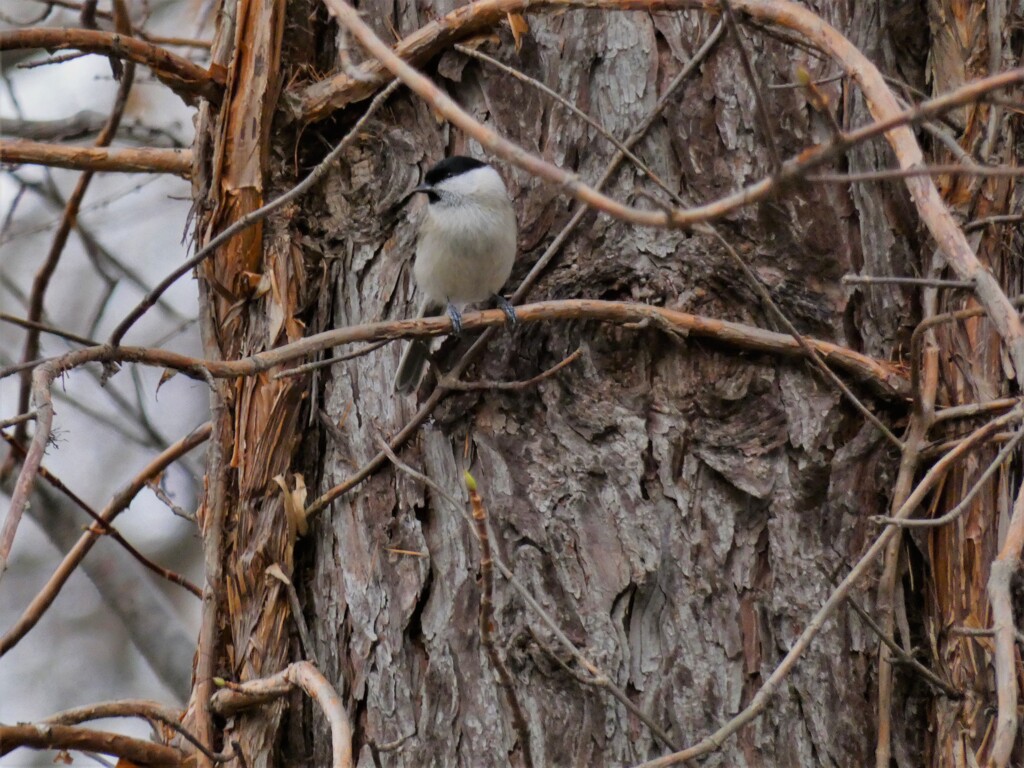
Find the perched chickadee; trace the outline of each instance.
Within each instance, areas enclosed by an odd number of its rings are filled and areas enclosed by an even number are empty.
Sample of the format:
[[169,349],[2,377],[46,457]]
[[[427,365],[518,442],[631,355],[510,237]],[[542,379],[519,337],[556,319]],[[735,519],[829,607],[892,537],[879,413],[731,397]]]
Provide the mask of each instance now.
[[[492,167],[481,161],[465,156],[454,156],[441,161],[426,173],[424,183],[411,191],[406,199],[417,193],[426,193],[429,202],[418,235],[413,274],[417,285],[424,298],[418,317],[424,317],[432,309],[445,306],[456,334],[461,332],[461,310],[469,304],[493,298],[504,311],[512,325],[516,322],[515,313],[508,301],[498,293],[510,275],[517,250],[517,224],[514,210],[501,177]],[[419,384],[429,352],[426,342],[414,340],[404,352],[394,383],[396,392],[407,393]]]

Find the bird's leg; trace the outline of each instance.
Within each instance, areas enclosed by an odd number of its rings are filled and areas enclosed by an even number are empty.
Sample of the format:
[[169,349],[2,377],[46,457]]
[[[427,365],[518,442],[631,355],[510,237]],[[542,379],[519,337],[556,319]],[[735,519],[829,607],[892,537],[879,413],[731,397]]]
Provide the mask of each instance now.
[[497,293],[493,295],[496,306],[502,310],[506,317],[510,326],[514,326],[518,324],[518,319],[516,315],[515,310],[511,303],[502,295]]
[[452,323],[452,334],[456,336],[461,335],[462,331],[462,319],[460,311],[449,301],[446,308],[446,312]]

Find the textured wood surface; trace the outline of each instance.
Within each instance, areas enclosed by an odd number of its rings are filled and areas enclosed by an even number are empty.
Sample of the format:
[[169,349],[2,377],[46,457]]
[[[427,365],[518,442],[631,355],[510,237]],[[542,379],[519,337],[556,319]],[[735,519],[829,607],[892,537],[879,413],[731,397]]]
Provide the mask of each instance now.
[[[501,554],[572,639],[680,744],[693,743],[739,711],[860,552],[870,531],[865,516],[883,511],[894,461],[869,428],[803,365],[664,337],[657,332],[567,322],[498,336],[474,375],[507,379],[530,377],[582,346],[583,360],[527,392],[460,394],[447,400],[402,457],[458,496],[467,444]],[[318,661],[350,702],[361,766],[521,764],[509,713],[478,636],[477,544],[461,516],[414,481],[387,468],[332,505],[300,547],[314,574],[306,590]],[[847,191],[833,185],[792,189],[785,198],[748,209],[721,227],[800,329],[885,356],[907,339],[913,306],[899,289],[875,289],[851,300],[838,282],[843,273],[906,274],[916,241],[904,194],[889,184]],[[391,208],[425,168],[445,154],[475,151],[412,98],[399,93],[304,214],[309,240],[333,259],[335,324],[413,315],[416,301],[409,280],[417,211],[394,214]],[[506,28],[483,49],[547,83],[623,138],[653,108],[664,87],[715,22],[696,13],[621,14],[575,11],[532,18],[519,55]],[[590,214],[530,298],[592,297],[644,301],[768,326],[756,297],[718,245],[686,233],[636,229]],[[829,625],[768,712],[706,762],[712,765],[860,765],[872,752],[874,640],[852,612],[843,612]],[[552,637],[499,577],[495,630],[527,719],[537,765],[626,765],[665,752],[647,728],[606,693],[583,685],[557,664]],[[638,151],[669,184],[693,202],[710,200],[770,171],[764,137],[733,41],[726,40],[679,91]],[[451,51],[425,66],[457,101],[498,132],[593,181],[615,151],[589,127],[524,84]],[[323,404],[340,431],[325,442],[323,487],[341,482],[377,452],[377,436],[394,434],[414,412],[414,403],[389,391],[400,350],[394,345],[331,369]],[[515,283],[569,218],[571,204],[554,190],[502,166],[519,213],[521,254]],[[799,89],[771,89],[768,104],[783,157],[830,135]],[[766,85],[792,82],[798,65],[817,78],[836,74],[833,64],[749,31],[744,40]],[[455,6],[370,5],[359,8],[385,39],[403,36]],[[857,41],[883,39],[879,13],[859,8],[852,17],[823,3],[824,17]],[[822,86],[845,123],[864,121],[864,111],[838,80]],[[627,167],[609,189],[632,203],[640,190],[657,191]],[[325,763],[327,737],[288,747]],[[887,149],[869,149],[856,169],[885,163]],[[440,353],[448,362],[469,343],[447,342]]]

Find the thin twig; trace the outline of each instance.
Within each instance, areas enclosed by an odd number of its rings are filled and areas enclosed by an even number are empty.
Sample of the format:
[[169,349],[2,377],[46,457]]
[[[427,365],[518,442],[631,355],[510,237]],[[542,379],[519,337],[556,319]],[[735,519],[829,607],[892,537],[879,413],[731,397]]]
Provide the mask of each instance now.
[[0,430],[6,429],[12,426],[16,426],[35,419],[37,411],[33,410],[26,413],[21,414],[0,421]]
[[[539,635],[533,626],[528,625],[527,629],[535,642],[543,650],[568,674],[580,683],[594,688],[610,690],[611,682],[605,674],[595,674],[589,670],[581,672],[569,666]],[[670,749],[674,751],[679,749],[671,738],[648,714],[627,698],[615,696],[627,710],[645,724],[658,739]]]
[[558,363],[532,378],[525,380],[508,382],[483,380],[471,382],[462,381],[446,376],[440,381],[440,385],[451,390],[470,391],[477,390],[520,391],[531,387],[552,376],[581,357],[583,353],[582,347],[578,349]]
[[[994,629],[988,628],[972,628],[960,626],[961,627],[952,627],[948,630],[951,634],[975,637],[993,637],[995,633]],[[1017,630],[1015,634],[1018,644],[1024,645],[1024,634]]]
[[925,165],[921,167],[877,170],[856,173],[818,174],[810,174],[805,177],[809,183],[833,183],[838,184],[872,182],[944,175],[965,175],[977,177],[1016,178],[1024,175],[1024,167],[968,165]]
[[[228,514],[228,466],[226,455],[232,428],[226,389],[222,383],[207,377],[211,416],[210,446],[207,457],[206,495],[197,513],[202,538],[205,584],[196,652],[191,702],[192,706],[192,723],[198,738],[212,749],[216,741],[212,705],[215,672],[218,659],[218,641],[221,630],[220,606],[226,600],[224,582],[224,536],[225,520]],[[207,281],[199,281],[201,339],[207,354],[214,354],[216,336],[213,332],[213,301]],[[211,762],[200,758],[198,768],[210,768]]]
[[725,22],[735,41],[743,70],[753,92],[758,120],[765,135],[765,140],[772,166],[772,174],[776,173],[781,169],[782,161],[771,120],[766,107],[762,85],[752,65],[741,35],[731,4],[728,0],[719,0]]
[[267,569],[267,574],[281,583],[286,593],[291,611],[292,617],[299,635],[301,646],[306,660],[318,666],[315,649],[295,586],[291,579],[287,577],[282,566],[277,563]]
[[487,514],[475,480],[470,473],[465,471],[465,481],[472,510],[473,528],[480,547],[480,574],[481,588],[479,618],[479,626],[481,641],[496,672],[512,713],[512,720],[519,738],[524,764],[529,768],[533,766],[532,750],[526,719],[517,695],[513,679],[496,647],[494,636],[493,561],[488,530]]
[[59,55],[51,56],[41,60],[24,62],[17,65],[17,68],[27,70],[64,63],[91,55],[84,52],[73,52]]
[[195,514],[191,513],[177,505],[163,487],[159,481],[154,480],[149,483],[149,488],[159,500],[163,502],[173,514],[194,524],[198,522]]
[[907,653],[884,633],[882,629],[860,605],[853,597],[847,597],[847,601],[860,617],[884,644],[888,646],[900,662],[910,667],[928,682],[942,692],[948,697],[955,700],[963,699],[963,693]]
[[20,327],[54,335],[76,343],[88,346],[95,346],[98,342],[87,337],[81,336],[72,332],[61,329],[48,324],[14,316],[6,313],[0,312],[0,321],[12,324]]
[[970,403],[937,410],[934,419],[934,424],[953,419],[967,418],[990,413],[994,411],[1006,410],[1015,406],[1021,402],[1021,398],[1001,398],[981,403]]
[[1006,224],[1019,223],[1024,221],[1024,214],[1014,214],[1010,215],[995,215],[981,218],[967,223],[964,228],[964,232],[970,232],[995,224]]
[[387,340],[370,344],[346,354],[335,356],[321,360],[315,361],[274,373],[271,378],[275,380],[292,376],[300,375],[353,359],[362,357],[388,345],[390,341]]
[[1012,439],[1008,441],[955,507],[938,518],[910,519],[897,520],[889,517],[879,516],[871,518],[874,522],[906,528],[932,528],[944,526],[958,519],[969,507],[970,503],[997,471],[1011,458],[1024,436],[1024,429],[1020,429],[1014,435]]
[[862,275],[845,275],[840,281],[845,284],[893,285],[905,285],[925,287],[971,289],[975,286],[973,281],[952,280],[906,277],[876,276]]
[[[915,393],[907,431],[900,452],[900,464],[890,503],[895,517],[911,495],[914,481],[922,461],[922,451],[932,424],[935,400],[938,387],[939,369],[937,348],[933,345],[924,350],[921,365],[924,373],[919,382],[920,388]],[[877,713],[875,762],[876,768],[889,768],[891,753],[892,719],[892,703],[894,684],[890,646],[884,642],[878,649]],[[877,589],[877,608],[882,622],[881,633],[886,640],[893,640],[895,629],[896,601],[901,549],[901,536],[894,536],[885,548],[882,571],[879,577]],[[934,311],[934,302],[925,301],[923,310],[926,314]]]
[[902,449],[903,444],[893,433],[853,392],[825,362],[812,343],[805,338],[778,306],[764,285],[747,263],[724,237],[713,227],[705,225],[698,228],[698,231],[707,230],[718,240],[744,275],[752,288],[758,295],[765,309],[776,317],[805,354],[809,360],[842,395],[896,448]]
[[843,138],[843,131],[833,111],[828,97],[810,77],[809,72],[802,66],[797,69],[797,74],[809,101],[813,107],[824,119],[834,142],[841,142]]

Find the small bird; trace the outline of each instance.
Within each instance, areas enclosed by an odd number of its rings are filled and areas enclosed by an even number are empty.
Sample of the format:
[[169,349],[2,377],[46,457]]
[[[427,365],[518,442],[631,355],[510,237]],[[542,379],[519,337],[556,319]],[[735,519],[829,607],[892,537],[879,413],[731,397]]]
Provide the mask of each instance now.
[[[425,193],[429,200],[419,231],[413,273],[423,299],[418,317],[424,317],[431,309],[445,307],[455,334],[461,333],[461,310],[469,304],[493,298],[513,325],[516,321],[514,309],[499,292],[511,273],[517,250],[517,220],[506,187],[496,170],[482,161],[466,156],[454,156],[442,160],[426,173],[424,183],[409,192],[406,199],[417,193]],[[395,392],[408,393],[419,384],[429,352],[427,342],[415,340],[405,350],[394,382]]]

